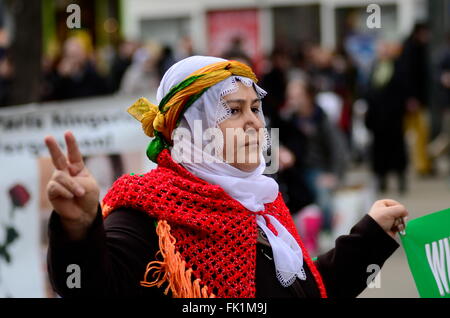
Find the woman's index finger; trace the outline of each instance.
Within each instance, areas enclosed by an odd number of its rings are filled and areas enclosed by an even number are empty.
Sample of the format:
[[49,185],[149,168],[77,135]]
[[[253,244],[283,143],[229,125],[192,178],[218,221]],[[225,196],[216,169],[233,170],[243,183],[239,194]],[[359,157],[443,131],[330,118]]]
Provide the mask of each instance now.
[[68,166],[67,160],[53,136],[46,136],[44,140],[47,147],[50,153],[53,164],[57,170],[65,170],[69,167]]
[[399,205],[402,205],[399,202],[391,199],[385,199],[381,200],[383,204],[387,207]]

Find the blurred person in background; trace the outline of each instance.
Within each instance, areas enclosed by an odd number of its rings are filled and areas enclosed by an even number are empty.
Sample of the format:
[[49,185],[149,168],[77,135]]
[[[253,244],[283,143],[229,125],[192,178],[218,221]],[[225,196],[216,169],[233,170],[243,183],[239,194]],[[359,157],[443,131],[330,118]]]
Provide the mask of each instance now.
[[[6,31],[0,26],[0,106],[6,106],[10,104],[10,95],[12,83],[13,73],[13,66],[9,55],[8,44],[8,37]],[[0,21],[2,17],[1,14],[2,13],[0,10]]]
[[80,35],[70,37],[64,42],[62,55],[60,61],[56,64],[56,68],[48,78],[50,82],[48,86],[47,96],[44,96],[44,100],[58,100],[74,98],[89,97],[104,94],[108,92],[106,80],[97,72],[94,60],[91,55],[91,46],[88,39]]
[[352,108],[356,95],[357,77],[357,69],[351,58],[342,46],[333,56],[332,65],[335,72],[335,83],[334,92],[339,96],[342,101],[342,106],[341,115],[337,123],[344,134],[349,145],[351,148],[352,118],[353,111]]
[[314,203],[314,196],[305,181],[304,175],[305,173],[305,166],[303,160],[302,161],[305,151],[305,139],[303,135],[299,133],[297,128],[284,122],[280,131],[280,140],[281,144],[279,151],[279,170],[276,176],[276,180],[280,185],[280,189],[292,215],[296,214],[306,206]]
[[56,77],[56,73],[55,71],[58,61],[57,57],[50,54],[43,54],[42,59],[41,67],[42,73],[42,80],[40,88],[40,100],[43,101],[51,100],[55,99],[54,88],[54,82]]
[[162,48],[159,58],[157,62],[157,67],[159,75],[159,79],[161,79],[167,70],[176,62],[173,50],[169,45],[163,45]]
[[290,64],[288,55],[284,50],[274,49],[270,56],[270,67],[267,73],[263,74],[261,81],[261,87],[272,93],[266,97],[264,105],[264,111],[269,120],[269,124],[273,127],[280,127],[279,113],[285,101],[287,78]]
[[[332,50],[318,46],[311,46],[308,51],[308,54],[310,62],[307,71],[312,83],[319,95],[325,95],[328,97],[323,100],[328,100],[332,98],[339,101],[340,106],[339,117],[335,119],[335,123],[339,129],[343,132],[348,144],[350,144],[351,128],[351,110],[352,106],[354,89],[356,81],[356,71],[349,58],[341,48],[340,54],[335,54]],[[326,105],[320,105],[323,107]]]
[[225,59],[234,60],[241,62],[251,67],[252,67],[252,61],[250,57],[247,53],[243,46],[243,42],[244,40],[241,36],[237,35],[231,39],[231,42],[229,47],[222,55]]
[[309,50],[309,55],[310,63],[307,71],[311,80],[312,84],[318,92],[329,91],[333,91],[335,90],[337,78],[338,76],[334,67],[333,66],[333,51],[327,48],[316,45],[317,46],[312,46]]
[[339,183],[344,183],[346,172],[348,169],[350,161],[351,160],[349,143],[345,133],[341,126],[344,108],[344,103],[340,96],[333,92],[324,92],[316,94],[315,102],[326,115],[327,118],[333,132],[332,137],[335,148],[340,150],[336,152],[336,170]]
[[175,61],[179,61],[190,56],[194,55],[194,52],[192,40],[189,36],[183,36],[179,41],[176,49],[175,56]]
[[438,113],[441,121],[441,128],[440,133],[433,141],[430,145],[431,151],[431,155],[435,158],[445,153],[450,157],[450,84],[450,31],[446,37],[446,46],[440,56],[437,67],[437,88],[439,107]]
[[446,109],[450,109],[450,31],[446,37],[446,47],[443,53],[438,66],[438,78],[439,84],[438,84],[442,94],[441,98],[441,105]]
[[283,129],[280,130],[280,140],[282,143],[279,148],[279,168],[278,172],[274,177],[278,184],[286,204],[294,220],[297,229],[304,242],[306,249],[313,255],[317,255],[319,244],[319,234],[322,223],[322,216],[319,207],[314,203],[315,199],[313,194],[306,183],[304,178],[305,168],[302,158],[304,149],[304,139],[302,135],[296,135],[296,128],[289,125],[283,125]]
[[338,147],[336,127],[331,124],[325,113],[315,100],[316,90],[308,80],[301,78],[294,78],[287,84],[286,104],[283,110],[283,122],[282,126],[286,136],[280,139],[289,149],[289,144],[295,143],[290,149],[295,154],[297,166],[302,166],[303,180],[314,197],[314,201],[318,204],[323,214],[323,221],[322,230],[328,235],[332,229],[332,193],[338,185],[339,177],[344,172],[340,170],[341,160],[344,156],[338,153],[346,150]]
[[414,28],[411,34],[406,40],[403,45],[403,50],[399,59],[399,69],[405,102],[406,112],[406,129],[413,132],[415,136],[413,155],[413,162],[416,173],[421,176],[426,176],[432,174],[432,164],[427,150],[429,135],[429,128],[425,116],[425,112],[428,101],[428,82],[429,84],[428,59],[429,29],[427,25],[423,23],[417,23]]
[[11,90],[14,73],[14,69],[9,56],[8,50],[4,47],[0,47],[0,106],[6,106],[11,104]]
[[156,92],[156,89],[159,82],[159,72],[157,62],[157,57],[154,57],[155,53],[151,52],[150,47],[144,46],[134,52],[131,64],[126,71],[121,82],[120,92],[125,94],[138,95],[145,95],[150,93],[148,92]]
[[291,64],[288,70],[288,74],[289,78],[307,76],[308,64],[309,66],[310,62],[307,57],[307,55],[308,49],[310,45],[309,43],[304,43],[306,44],[299,45],[296,50],[295,49],[291,55]]
[[138,47],[138,44],[132,41],[125,40],[120,43],[117,51],[113,57],[109,72],[110,92],[113,93],[119,90],[124,75],[126,71],[132,62],[132,58]]
[[402,93],[401,86],[404,79],[398,69],[398,63],[396,59],[399,47],[392,43],[380,42],[378,46],[377,54],[377,58],[374,63],[373,68],[365,98],[368,104],[368,109],[366,115],[366,125],[373,137],[370,152],[371,166],[372,170],[376,177],[378,191],[384,193],[387,189],[387,177],[390,172],[394,172],[397,176],[398,180],[398,189],[400,194],[404,194],[407,189],[406,177],[407,159],[407,154],[404,129],[405,105],[405,98]]

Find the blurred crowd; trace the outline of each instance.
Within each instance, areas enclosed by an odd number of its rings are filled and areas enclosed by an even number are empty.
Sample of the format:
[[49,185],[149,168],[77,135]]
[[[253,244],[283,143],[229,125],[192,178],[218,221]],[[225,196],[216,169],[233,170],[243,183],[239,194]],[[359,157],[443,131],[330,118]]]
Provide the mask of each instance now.
[[[346,173],[352,164],[367,161],[373,174],[377,193],[387,192],[388,176],[392,174],[398,179],[398,193],[403,196],[408,190],[407,173],[408,163],[412,162],[412,170],[420,177],[434,176],[436,172],[434,160],[448,148],[449,138],[448,129],[444,129],[435,140],[431,140],[429,118],[430,90],[434,84],[438,95],[438,113],[444,120],[442,127],[447,127],[450,102],[449,67],[450,41],[441,53],[434,69],[429,64],[429,52],[430,32],[425,24],[418,23],[403,43],[379,41],[376,47],[376,56],[365,75],[352,57],[343,50],[332,51],[319,46],[309,45],[294,54],[279,48],[270,56],[270,68],[262,77],[262,86],[270,93],[264,101],[265,109],[272,127],[280,127],[280,160],[281,170],[277,177],[283,188],[288,206],[293,214],[303,214],[299,227],[307,221],[308,233],[302,233],[310,251],[318,249],[317,242],[318,232],[331,233],[335,222],[333,197],[336,190],[346,186]],[[315,205],[319,213],[311,213],[311,204]],[[407,143],[407,136],[412,138],[412,143]]]
[[[161,46],[151,43],[147,44],[134,41],[123,40],[115,47],[110,46],[100,49],[94,49],[91,38],[85,33],[81,32],[66,39],[59,48],[54,48],[42,57],[42,79],[38,102],[97,96],[116,93],[133,94],[142,94],[146,95],[155,91],[164,72],[176,61],[193,54],[190,39],[186,37],[180,40],[180,46],[174,51],[170,46]],[[0,31],[0,106],[6,106],[11,104],[10,94],[10,87],[14,77],[14,69],[10,54],[10,50],[6,45],[2,44]]]
[[[98,52],[94,51],[88,37],[76,36],[66,40],[62,48],[61,54],[56,58],[52,59],[45,57],[43,62],[44,78],[41,97],[43,101],[94,96],[105,94],[121,93],[128,94],[148,94],[155,91],[160,79],[164,73],[180,56],[179,52],[173,53],[172,49],[167,46],[163,47],[124,40],[114,49],[110,47]],[[190,45],[189,41],[182,39],[183,45]]]
[[[318,232],[331,233],[333,226],[333,193],[341,184],[345,183],[345,173],[352,161],[350,149],[352,143],[351,133],[352,105],[357,95],[357,69],[344,51],[337,52],[315,45],[304,45],[296,52],[289,52],[279,45],[270,57],[270,66],[261,78],[261,86],[269,92],[264,101],[264,108],[270,127],[280,127],[280,170],[276,176],[287,205],[294,216],[300,214],[307,217],[300,222],[308,225],[298,224],[300,228],[307,229],[307,233],[300,231],[309,251],[314,255],[318,247]],[[317,213],[310,213],[311,209]]]
[[[280,129],[280,171],[276,176],[289,208],[294,215],[313,204],[321,211],[315,226],[309,224],[309,229],[316,228],[316,233],[312,233],[309,248],[314,251],[318,231],[331,232],[333,227],[333,193],[346,184],[346,173],[352,164],[366,161],[370,164],[379,192],[387,191],[387,175],[394,174],[398,181],[398,190],[402,195],[408,190],[407,173],[408,162],[411,161],[415,172],[423,177],[435,174],[433,159],[448,148],[448,108],[450,104],[450,39],[435,65],[429,66],[429,30],[425,24],[417,24],[411,34],[401,43],[378,41],[375,58],[368,69],[363,69],[342,44],[335,51],[313,43],[305,43],[296,48],[279,45],[259,64],[260,85],[269,93],[263,103],[268,125]],[[172,64],[188,56],[203,52],[194,52],[190,37],[183,37],[175,47],[124,40],[114,48],[95,50],[89,38],[82,34],[68,38],[57,52],[43,57],[40,101],[60,100],[117,93],[140,95],[153,95],[162,76]],[[15,74],[8,51],[0,35],[0,106],[9,104],[8,90]],[[440,112],[443,121],[441,135],[431,141],[427,107],[430,100],[430,90],[433,85],[438,88]],[[229,59],[239,60],[250,65],[255,64],[242,47],[242,39],[236,37],[222,56]],[[413,149],[407,150],[406,133],[414,136]]]

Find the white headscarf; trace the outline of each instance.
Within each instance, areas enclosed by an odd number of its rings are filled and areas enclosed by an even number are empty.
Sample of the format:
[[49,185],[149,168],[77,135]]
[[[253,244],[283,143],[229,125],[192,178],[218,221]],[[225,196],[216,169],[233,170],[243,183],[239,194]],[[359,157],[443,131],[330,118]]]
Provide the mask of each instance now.
[[[250,211],[256,212],[264,210],[264,204],[273,202],[277,198],[279,190],[278,185],[274,179],[263,175],[266,164],[262,151],[260,155],[260,164],[254,171],[245,172],[234,167],[225,162],[214,161],[212,156],[201,149],[191,141],[184,138],[178,142],[184,143],[184,147],[189,146],[193,153],[200,154],[201,158],[209,158],[199,163],[183,161],[174,150],[176,146],[176,139],[171,150],[172,157],[193,174],[211,184],[218,185],[222,187],[226,193],[239,202]],[[227,119],[230,115],[230,110],[223,101],[222,97],[237,91],[238,87],[236,80],[247,86],[253,86],[261,99],[267,93],[256,85],[251,79],[238,76],[232,76],[211,87],[185,111],[178,127],[182,127],[189,130],[193,136],[194,129],[193,124],[195,120],[201,120],[203,130],[210,128],[217,128],[219,123]],[[297,277],[306,279],[303,267],[303,253],[297,242],[287,230],[273,217],[269,216],[270,221],[277,231],[279,236],[274,235],[267,225],[263,216],[257,215],[256,219],[258,225],[265,233],[272,248],[278,278],[281,284],[286,287],[293,283]],[[195,71],[203,67],[214,63],[227,61],[219,58],[203,56],[191,56],[173,65],[164,75],[157,91],[157,103],[159,103],[172,87],[179,83]],[[266,124],[261,110],[260,114],[262,122]],[[202,139],[203,148],[207,142]]]

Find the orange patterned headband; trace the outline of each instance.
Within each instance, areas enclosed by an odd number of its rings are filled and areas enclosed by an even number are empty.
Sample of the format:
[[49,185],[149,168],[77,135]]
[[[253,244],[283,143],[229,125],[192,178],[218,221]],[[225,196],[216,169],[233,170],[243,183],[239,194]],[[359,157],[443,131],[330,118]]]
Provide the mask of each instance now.
[[142,128],[147,135],[154,138],[147,148],[147,155],[151,160],[155,162],[158,155],[163,149],[168,147],[172,142],[171,137],[182,113],[200,97],[208,88],[233,75],[236,75],[250,78],[256,83],[257,79],[250,67],[238,61],[225,61],[208,65],[192,73],[180,83],[171,88],[164,98],[160,102],[159,107],[153,104],[143,97],[139,99],[131,106],[127,110],[131,115],[142,123]]

